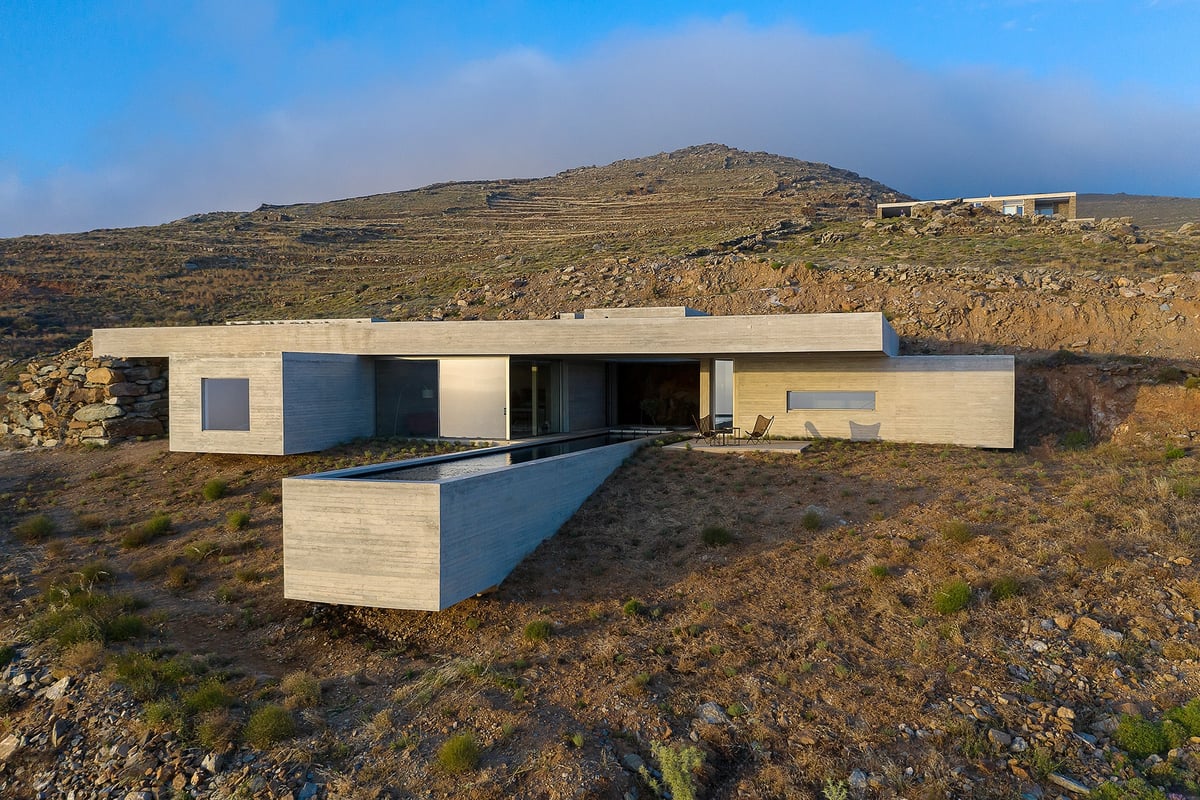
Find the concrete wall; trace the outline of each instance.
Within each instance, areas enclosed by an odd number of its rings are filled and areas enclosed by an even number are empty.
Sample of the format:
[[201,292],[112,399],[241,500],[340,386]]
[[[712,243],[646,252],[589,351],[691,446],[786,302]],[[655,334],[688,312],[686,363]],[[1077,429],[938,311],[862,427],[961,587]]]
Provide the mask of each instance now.
[[542,541],[555,533],[605,480],[642,442],[631,442],[532,462],[441,484],[441,608],[445,608],[501,582]]
[[[283,381],[283,361],[280,352],[239,355],[235,357],[180,355],[171,355],[170,424],[170,447],[173,451],[255,454],[284,454],[282,385]],[[249,378],[250,431],[202,431],[201,382],[204,378]]]
[[374,364],[370,358],[342,355],[299,353],[283,353],[284,450],[287,454],[314,451],[356,438],[374,436],[375,418]]
[[284,596],[290,599],[376,607],[439,610],[440,604],[439,484],[431,483],[378,482],[304,478],[283,479],[283,536]]
[[325,324],[294,324],[151,328],[101,329],[94,330],[95,353],[125,357],[156,357],[174,354],[194,355],[256,353],[271,351],[407,356],[536,356],[549,358],[579,356],[725,357],[738,354],[821,353],[885,353],[888,324],[882,314],[872,312],[710,317],[678,317],[371,323],[332,320]]
[[[893,441],[954,444],[979,447],[1012,448],[1014,433],[1014,359],[1010,356],[914,356],[897,358],[845,357],[736,358],[734,369],[735,401],[735,425],[745,430],[751,429],[758,414],[776,417],[769,433],[780,436],[854,438],[877,438]],[[875,410],[787,410],[787,391],[875,391]]]
[[602,483],[643,441],[633,441],[439,482],[410,482],[346,478],[362,469],[283,479],[284,596],[290,599],[387,608],[440,610],[500,583],[541,541],[555,533]]
[[567,431],[579,431],[607,427],[606,366],[603,362],[565,362],[564,367],[566,386],[567,422]]

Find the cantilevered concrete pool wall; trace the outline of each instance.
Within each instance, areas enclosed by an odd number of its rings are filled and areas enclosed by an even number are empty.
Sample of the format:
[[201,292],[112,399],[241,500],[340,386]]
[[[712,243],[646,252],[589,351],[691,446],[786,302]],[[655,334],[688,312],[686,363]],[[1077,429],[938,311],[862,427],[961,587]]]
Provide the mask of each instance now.
[[284,594],[287,598],[328,603],[417,610],[441,610],[500,583],[541,541],[554,534],[621,463],[650,440],[642,438],[450,478],[410,481],[378,477],[385,469],[449,461],[520,448],[510,446],[283,479]]

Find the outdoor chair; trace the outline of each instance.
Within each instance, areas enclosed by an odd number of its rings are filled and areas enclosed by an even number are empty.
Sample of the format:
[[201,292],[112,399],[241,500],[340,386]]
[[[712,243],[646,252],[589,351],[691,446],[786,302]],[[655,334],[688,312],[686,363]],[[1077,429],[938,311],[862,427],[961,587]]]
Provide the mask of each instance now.
[[746,437],[747,441],[753,441],[763,439],[766,435],[773,421],[774,417],[768,418],[758,414],[754,428],[746,433]]
[[710,414],[697,419],[694,415],[693,420],[696,424],[698,435],[697,437],[709,443],[715,443],[719,434],[715,428],[713,422],[713,416]]

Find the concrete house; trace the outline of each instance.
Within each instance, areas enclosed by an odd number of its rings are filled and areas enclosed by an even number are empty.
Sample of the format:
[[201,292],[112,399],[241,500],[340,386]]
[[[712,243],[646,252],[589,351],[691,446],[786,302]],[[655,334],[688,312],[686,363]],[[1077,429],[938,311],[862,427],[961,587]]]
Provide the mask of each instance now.
[[1023,216],[1040,215],[1046,216],[1057,215],[1076,220],[1078,216],[1076,192],[996,196],[919,201],[880,203],[876,205],[876,217],[880,219],[910,215],[914,206],[928,204],[945,204],[959,202],[968,203],[976,207],[986,207],[1007,215]]
[[308,601],[438,611],[499,583],[543,540],[554,533],[625,458],[648,441],[640,433],[692,425],[693,417],[709,414],[746,431],[760,414],[774,417],[773,436],[821,436],[1011,448],[1014,434],[1014,359],[1010,356],[899,356],[897,335],[881,313],[855,313],[713,317],[679,307],[647,309],[596,309],[544,321],[380,322],[366,319],[242,324],[207,327],[96,330],[92,341],[96,355],[170,359],[170,443],[172,450],[248,454],[284,454],[318,450],[358,436],[462,437],[505,442],[482,450],[283,479],[284,596]]
[[596,309],[548,320],[490,321],[382,322],[367,319],[236,324],[202,327],[96,329],[94,352],[119,357],[170,358],[170,447],[178,451],[282,455],[317,450],[358,437],[393,436],[506,440],[611,427],[688,427],[693,417],[708,414],[747,430],[759,414],[776,417],[771,432],[777,436],[860,438],[1007,448],[1014,443],[1014,361],[1010,356],[899,356],[897,334],[880,312],[718,317],[676,307],[651,309]]

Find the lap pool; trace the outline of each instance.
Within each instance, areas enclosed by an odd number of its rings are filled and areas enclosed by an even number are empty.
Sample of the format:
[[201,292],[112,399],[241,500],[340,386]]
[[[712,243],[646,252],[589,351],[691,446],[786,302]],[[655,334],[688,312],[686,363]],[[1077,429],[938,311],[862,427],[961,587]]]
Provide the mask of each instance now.
[[527,443],[321,473],[283,479],[284,594],[287,598],[329,603],[418,610],[440,610],[500,583],[541,541],[554,533],[627,457],[654,439],[609,431],[584,435],[569,435]]

